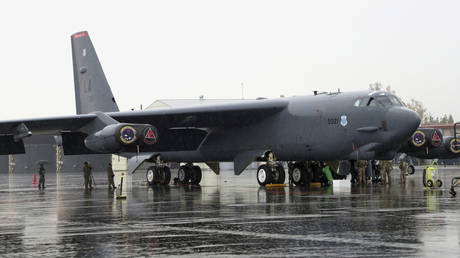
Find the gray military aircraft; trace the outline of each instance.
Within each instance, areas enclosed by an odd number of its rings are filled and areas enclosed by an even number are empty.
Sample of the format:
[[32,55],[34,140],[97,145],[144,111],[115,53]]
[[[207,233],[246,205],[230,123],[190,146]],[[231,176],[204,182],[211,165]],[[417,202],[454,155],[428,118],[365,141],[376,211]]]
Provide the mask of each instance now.
[[238,103],[158,110],[120,112],[106,79],[87,31],[71,35],[77,115],[28,119],[0,122],[0,154],[24,153],[23,138],[36,134],[61,135],[65,155],[101,153],[115,153],[129,157],[137,156],[134,169],[145,160],[156,163],[146,173],[148,183],[159,182],[163,184],[169,184],[171,173],[166,161],[187,163],[178,169],[178,179],[183,183],[200,183],[202,170],[193,162],[205,162],[214,172],[219,173],[219,161],[234,161],[234,173],[239,174],[253,161],[267,162],[258,168],[257,179],[260,185],[285,182],[285,172],[279,161],[292,161],[292,178],[295,184],[304,184],[307,174],[304,161],[392,159],[401,145],[410,137],[420,124],[420,117],[408,108],[393,94],[386,92],[374,92],[366,91],[354,92],[316,93],[312,96],[246,101]]

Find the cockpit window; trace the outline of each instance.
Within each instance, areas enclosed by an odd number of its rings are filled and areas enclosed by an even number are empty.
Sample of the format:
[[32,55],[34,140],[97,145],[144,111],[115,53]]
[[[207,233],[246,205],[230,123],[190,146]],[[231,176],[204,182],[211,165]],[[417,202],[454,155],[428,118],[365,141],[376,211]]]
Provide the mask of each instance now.
[[354,106],[358,107],[373,106],[389,107],[394,106],[405,106],[403,102],[393,95],[383,93],[376,96],[370,96],[355,100]]
[[388,96],[391,102],[396,106],[404,106],[404,105],[400,99],[395,96],[391,95]]
[[393,104],[391,100],[390,100],[388,96],[382,95],[380,96],[376,96],[375,100],[376,100],[377,103],[384,107],[388,107],[393,106]]

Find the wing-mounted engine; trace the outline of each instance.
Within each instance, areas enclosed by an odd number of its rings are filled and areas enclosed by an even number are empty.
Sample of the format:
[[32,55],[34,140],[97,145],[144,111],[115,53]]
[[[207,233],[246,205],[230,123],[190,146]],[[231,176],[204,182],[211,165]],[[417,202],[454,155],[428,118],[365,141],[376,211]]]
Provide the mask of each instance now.
[[147,124],[135,124],[119,123],[108,125],[101,130],[87,136],[84,141],[85,146],[90,150],[101,153],[116,153],[124,151],[133,146],[151,146],[158,142],[158,132],[154,126]]
[[410,140],[409,141],[409,145],[410,147],[421,148],[421,147],[436,148],[442,145],[443,141],[443,137],[442,133],[439,129],[429,128],[420,128],[414,132]]
[[449,154],[454,155],[460,156],[460,139],[452,136],[445,138],[443,144],[445,151],[447,151]]
[[460,156],[460,139],[451,136],[447,137],[443,137],[441,132],[437,129],[427,128],[419,128],[412,136],[408,143],[399,151],[407,154],[414,157],[425,159],[437,158],[444,159],[452,158]]

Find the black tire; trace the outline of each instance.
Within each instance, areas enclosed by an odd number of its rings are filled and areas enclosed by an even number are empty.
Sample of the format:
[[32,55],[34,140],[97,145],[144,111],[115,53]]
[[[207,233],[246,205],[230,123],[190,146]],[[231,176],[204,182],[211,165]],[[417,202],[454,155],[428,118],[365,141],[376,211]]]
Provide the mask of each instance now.
[[448,192],[454,197],[456,196],[456,192],[453,188]]
[[160,184],[164,185],[168,185],[170,183],[171,177],[171,172],[169,167],[167,166],[166,166],[161,169],[161,173]]
[[260,186],[265,186],[266,184],[270,184],[272,181],[272,172],[268,166],[266,165],[260,165],[257,171],[257,180]]
[[424,188],[425,187],[427,187],[426,176],[426,169],[424,169],[423,172],[422,180]]
[[191,184],[196,185],[200,184],[202,177],[202,171],[200,167],[198,166],[194,166],[192,167],[191,180]]
[[181,166],[178,171],[178,181],[183,184],[188,184],[190,180],[191,176],[192,169],[190,167],[186,166]]
[[161,177],[162,169],[157,167],[154,167],[155,171],[154,169],[154,183],[160,183]]
[[436,182],[436,186],[438,187],[442,187],[443,184],[441,180],[438,179]]
[[413,175],[415,172],[415,167],[413,165],[409,165],[408,168],[408,173],[409,175]]
[[280,184],[284,184],[286,175],[285,176],[285,171],[283,166],[280,164],[279,163],[276,167],[276,169],[278,172],[278,179],[276,183]]
[[155,170],[156,170],[154,166],[152,166],[148,168],[146,172],[146,178],[147,182],[149,185],[153,185],[155,182]]
[[429,187],[433,187],[434,184],[432,180],[427,180],[426,184],[428,188]]
[[295,164],[292,170],[292,180],[296,186],[302,186],[306,184],[307,179],[307,175],[306,170],[303,166]]

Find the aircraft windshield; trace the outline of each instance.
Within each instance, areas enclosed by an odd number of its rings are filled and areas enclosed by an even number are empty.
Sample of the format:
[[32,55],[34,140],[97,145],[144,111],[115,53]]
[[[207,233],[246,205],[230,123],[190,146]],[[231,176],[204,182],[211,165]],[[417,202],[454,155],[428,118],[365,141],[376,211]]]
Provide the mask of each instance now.
[[405,106],[396,96],[387,94],[382,94],[378,95],[372,96],[362,98],[355,101],[354,106],[358,107],[373,106],[387,107],[396,106]]

